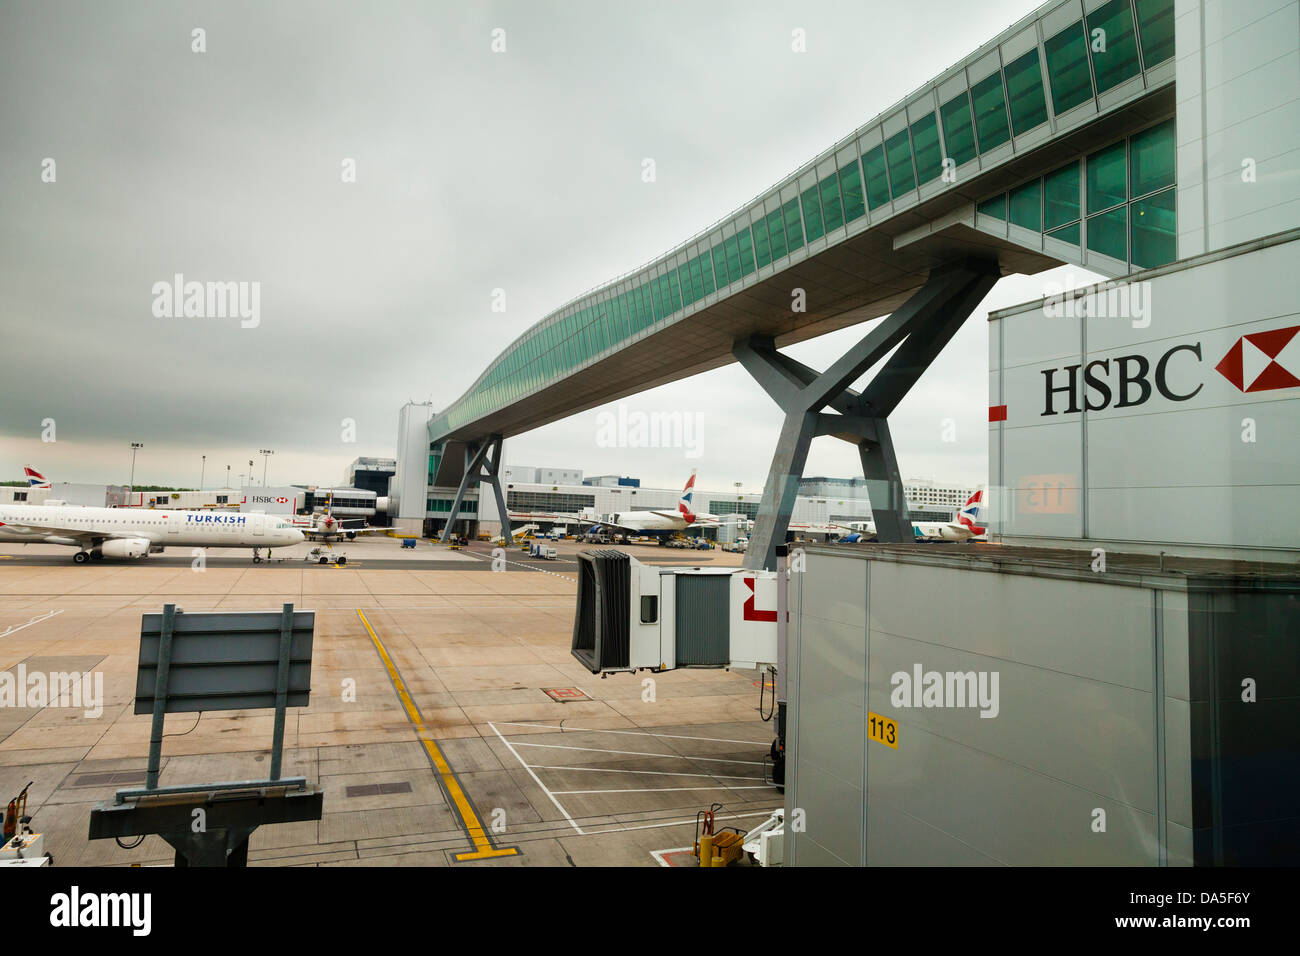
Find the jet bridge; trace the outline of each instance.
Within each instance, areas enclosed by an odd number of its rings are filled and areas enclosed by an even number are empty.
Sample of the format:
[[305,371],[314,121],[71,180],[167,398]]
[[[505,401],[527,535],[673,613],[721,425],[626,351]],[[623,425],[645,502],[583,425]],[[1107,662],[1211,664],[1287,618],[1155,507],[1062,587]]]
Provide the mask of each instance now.
[[642,670],[663,671],[683,667],[720,668],[774,667],[777,662],[777,573],[736,568],[666,567],[645,564],[619,550],[599,550],[579,552],[579,580],[572,648],[573,656],[595,675]]

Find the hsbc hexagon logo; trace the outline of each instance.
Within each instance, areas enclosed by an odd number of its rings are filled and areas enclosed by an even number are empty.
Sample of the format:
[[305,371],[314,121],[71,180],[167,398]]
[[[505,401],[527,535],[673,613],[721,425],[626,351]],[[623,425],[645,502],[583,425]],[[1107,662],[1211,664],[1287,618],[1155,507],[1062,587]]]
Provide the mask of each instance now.
[[1300,325],[1279,329],[1254,333],[1243,336],[1236,341],[1215,369],[1239,390],[1248,393],[1289,388],[1300,386],[1300,380],[1295,373],[1300,369]]

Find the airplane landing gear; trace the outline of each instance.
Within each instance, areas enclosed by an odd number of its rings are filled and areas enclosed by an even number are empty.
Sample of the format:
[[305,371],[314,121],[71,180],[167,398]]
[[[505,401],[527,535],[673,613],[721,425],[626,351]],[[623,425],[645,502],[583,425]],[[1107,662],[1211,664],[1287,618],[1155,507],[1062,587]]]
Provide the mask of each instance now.
[[255,547],[253,550],[253,554],[252,559],[253,563],[261,563],[262,559],[259,552],[259,549]]
[[75,553],[73,557],[74,563],[82,564],[87,563],[90,559],[90,552],[82,550]]

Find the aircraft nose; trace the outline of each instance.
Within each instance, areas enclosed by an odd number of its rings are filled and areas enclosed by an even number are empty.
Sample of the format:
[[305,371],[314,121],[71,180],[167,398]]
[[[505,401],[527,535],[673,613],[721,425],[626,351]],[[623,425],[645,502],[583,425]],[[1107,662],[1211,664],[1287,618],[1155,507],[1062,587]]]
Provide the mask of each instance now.
[[292,539],[292,543],[302,543],[305,539],[305,535],[302,530],[294,529],[292,533],[296,536]]

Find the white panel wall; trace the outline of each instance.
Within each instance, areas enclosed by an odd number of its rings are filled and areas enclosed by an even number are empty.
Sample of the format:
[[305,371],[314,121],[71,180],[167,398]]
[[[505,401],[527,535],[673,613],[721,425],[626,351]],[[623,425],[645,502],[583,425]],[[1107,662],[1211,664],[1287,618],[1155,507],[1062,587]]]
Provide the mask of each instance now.
[[429,447],[428,424],[433,414],[432,404],[423,403],[407,403],[399,412],[397,444],[396,472],[390,484],[390,497],[396,499],[391,506],[390,517],[413,520],[422,522],[425,516],[428,481]]
[[[1176,0],[1176,120],[1178,140],[1177,182],[1178,256],[1185,258],[1300,226],[1300,0]],[[1253,166],[1253,176],[1244,174],[1243,163]]]

